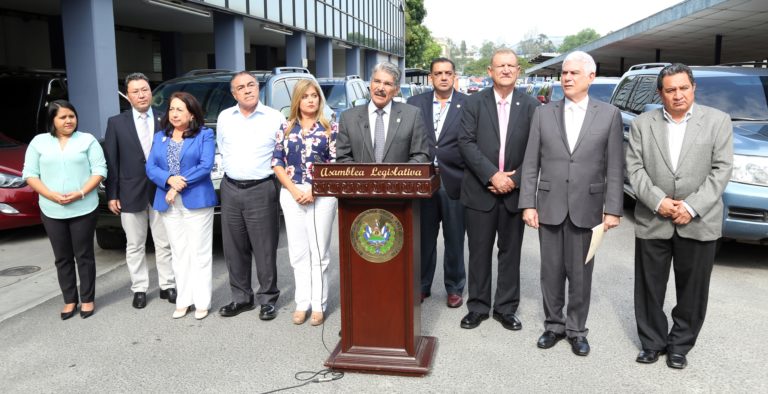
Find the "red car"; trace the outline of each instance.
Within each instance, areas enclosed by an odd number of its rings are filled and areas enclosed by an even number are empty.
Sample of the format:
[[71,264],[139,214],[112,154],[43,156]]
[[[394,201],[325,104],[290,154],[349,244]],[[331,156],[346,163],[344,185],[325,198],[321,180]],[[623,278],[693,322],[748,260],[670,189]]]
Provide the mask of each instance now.
[[38,201],[38,194],[21,179],[25,153],[28,146],[0,133],[0,230],[36,225],[41,223]]

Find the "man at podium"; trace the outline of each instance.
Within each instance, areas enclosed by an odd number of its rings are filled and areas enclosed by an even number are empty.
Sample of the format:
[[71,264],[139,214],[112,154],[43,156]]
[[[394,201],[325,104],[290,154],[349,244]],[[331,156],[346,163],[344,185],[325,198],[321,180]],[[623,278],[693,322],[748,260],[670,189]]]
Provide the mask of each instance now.
[[429,156],[425,125],[418,107],[392,101],[399,89],[400,79],[400,69],[392,63],[383,62],[376,65],[373,69],[370,88],[371,100],[367,106],[360,106],[344,111],[341,116],[336,146],[337,162],[378,163],[429,163]]

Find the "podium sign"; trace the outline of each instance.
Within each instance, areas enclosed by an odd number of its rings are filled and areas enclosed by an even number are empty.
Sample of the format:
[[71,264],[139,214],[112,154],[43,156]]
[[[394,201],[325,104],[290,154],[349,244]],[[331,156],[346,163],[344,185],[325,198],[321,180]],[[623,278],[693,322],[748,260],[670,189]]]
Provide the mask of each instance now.
[[430,197],[439,187],[439,179],[432,164],[316,164],[313,169],[313,194],[317,196],[334,196],[339,200],[339,246],[342,326],[341,340],[325,364],[329,368],[361,372],[409,375],[423,375],[429,372],[437,342],[435,337],[420,336],[420,205],[416,199]]

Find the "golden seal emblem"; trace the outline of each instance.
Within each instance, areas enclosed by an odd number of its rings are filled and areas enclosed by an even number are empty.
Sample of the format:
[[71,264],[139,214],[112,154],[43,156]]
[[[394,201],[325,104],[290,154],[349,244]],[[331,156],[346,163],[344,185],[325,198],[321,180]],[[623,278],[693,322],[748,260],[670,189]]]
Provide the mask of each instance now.
[[383,263],[389,261],[399,253],[402,248],[404,233],[402,224],[393,214],[388,211],[381,209],[369,209],[359,214],[353,222],[350,231],[350,238],[353,248],[360,257],[367,261],[375,263]]

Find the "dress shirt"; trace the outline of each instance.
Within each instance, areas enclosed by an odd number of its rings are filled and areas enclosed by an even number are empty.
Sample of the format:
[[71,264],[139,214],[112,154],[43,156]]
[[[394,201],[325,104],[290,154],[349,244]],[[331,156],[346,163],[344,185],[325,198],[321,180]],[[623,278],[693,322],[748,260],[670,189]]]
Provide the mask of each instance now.
[[441,106],[441,103],[435,93],[433,96],[433,125],[435,136],[436,142],[439,138],[439,136],[451,105],[452,97],[452,91],[451,95],[445,103],[444,107]]
[[[376,111],[378,108],[371,99],[368,106],[369,120],[369,127],[371,135],[371,141],[375,141],[375,128],[377,115]],[[389,121],[389,116],[391,112],[392,106],[392,100],[386,106],[382,108],[383,112],[382,117],[384,124],[384,130],[385,142],[387,136]]]
[[589,96],[587,96],[579,102],[574,102],[565,97],[564,112],[564,116],[566,133],[569,145],[570,152],[572,153],[578,140],[588,106]]
[[[105,158],[101,146],[92,134],[75,131],[67,142],[63,150],[59,147],[59,140],[48,133],[38,134],[30,143],[26,152],[22,178],[26,179],[31,177],[38,178],[49,190],[63,194],[81,191],[83,186],[92,175],[107,176],[107,168]],[[81,216],[89,213],[96,209],[98,202],[97,190],[95,189],[80,199],[79,193],[74,201],[65,205],[61,205],[42,196],[39,196],[39,205],[42,212],[50,218],[63,219]]]
[[[509,114],[511,110],[512,101],[511,100],[514,92],[510,93],[508,96],[504,97],[500,96],[496,90],[494,90],[495,103],[498,107],[499,102],[503,99],[507,102],[507,119],[510,120],[509,118]],[[500,132],[502,132],[501,129]],[[506,130],[503,131],[506,132]]]
[[[131,108],[132,116],[134,123],[136,129],[139,136],[139,140],[142,141],[141,131],[143,126],[141,123],[145,121],[140,117],[141,113],[134,108]],[[149,126],[149,130],[150,134],[149,136],[150,146],[154,136],[155,131],[155,120],[153,112],[151,107],[146,111],[147,117],[147,122]]]
[[[692,115],[692,107],[690,108],[681,121],[676,122],[668,112],[662,108],[664,119],[667,125],[667,131],[670,159],[673,171],[676,171],[688,122]],[[697,213],[693,208],[683,201],[683,205],[692,217],[696,217]],[[663,199],[656,205],[656,212],[660,206]]]
[[222,169],[229,178],[242,181],[263,179],[273,174],[271,163],[275,146],[277,142],[276,137],[277,133],[286,122],[285,117],[278,111],[259,102],[254,112],[247,116],[243,116],[238,104],[221,112],[217,120],[217,145],[222,157]]

